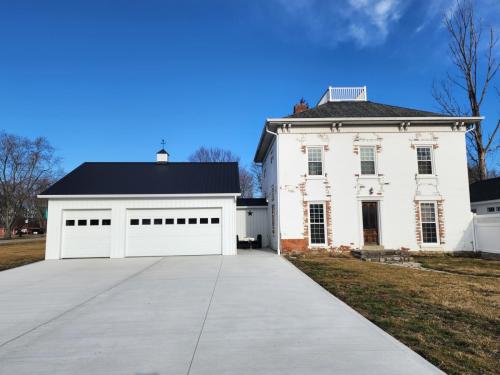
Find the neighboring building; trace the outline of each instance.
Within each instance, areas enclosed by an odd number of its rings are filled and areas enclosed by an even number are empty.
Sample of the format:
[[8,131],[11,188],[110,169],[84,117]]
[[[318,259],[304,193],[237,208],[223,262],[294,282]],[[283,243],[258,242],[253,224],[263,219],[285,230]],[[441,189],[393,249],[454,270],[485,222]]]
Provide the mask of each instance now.
[[216,254],[231,255],[236,254],[236,199],[240,194],[238,163],[170,163],[166,152],[162,149],[157,155],[157,162],[145,163],[84,163],[41,194],[40,198],[48,198],[48,218],[46,252],[46,259],[93,257],[109,257],[183,255]]
[[470,185],[470,193],[471,211],[479,215],[488,214],[500,214],[500,177],[497,177],[486,180],[476,182]]
[[329,87],[315,108],[309,108],[303,100],[295,106],[293,116],[267,119],[255,155],[255,162],[263,164],[263,190],[268,202],[269,242],[272,248],[285,252],[297,250],[302,251],[320,248],[332,249],[346,246],[350,248],[432,250],[472,250],[472,237],[465,140],[466,126],[482,119],[469,117],[451,117],[436,113],[375,103],[367,100],[366,87],[352,88],[333,88]]

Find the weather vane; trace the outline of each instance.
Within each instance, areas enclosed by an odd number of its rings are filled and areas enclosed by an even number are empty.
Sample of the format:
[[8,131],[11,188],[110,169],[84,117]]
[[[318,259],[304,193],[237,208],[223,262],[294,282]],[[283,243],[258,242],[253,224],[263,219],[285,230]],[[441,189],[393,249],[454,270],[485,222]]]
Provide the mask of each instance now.
[[166,148],[165,147],[165,141],[163,138],[161,142],[162,146],[162,149]]

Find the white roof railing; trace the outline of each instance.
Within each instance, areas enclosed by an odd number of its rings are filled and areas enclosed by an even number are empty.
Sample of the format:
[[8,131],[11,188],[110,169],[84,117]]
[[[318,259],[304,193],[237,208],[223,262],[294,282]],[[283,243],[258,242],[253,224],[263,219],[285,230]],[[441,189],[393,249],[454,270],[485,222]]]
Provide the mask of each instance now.
[[332,87],[330,86],[325,93],[321,98],[317,105],[320,105],[328,102],[341,101],[367,101],[367,86],[359,87]]

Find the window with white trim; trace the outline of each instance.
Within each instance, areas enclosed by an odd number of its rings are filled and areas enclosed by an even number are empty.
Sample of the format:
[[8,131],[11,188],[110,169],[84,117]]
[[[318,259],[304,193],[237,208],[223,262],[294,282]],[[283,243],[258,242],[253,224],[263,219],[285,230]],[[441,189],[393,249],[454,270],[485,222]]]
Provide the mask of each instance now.
[[420,205],[421,227],[422,235],[422,239],[423,243],[434,244],[438,242],[437,226],[436,215],[436,206],[434,202],[421,202]]
[[322,153],[323,151],[322,147],[310,147],[307,149],[308,155],[308,175],[313,176],[319,176],[323,175],[323,157]]
[[376,171],[375,160],[376,156],[375,147],[367,146],[361,146],[360,151],[361,175],[375,175]]
[[424,147],[416,147],[417,152],[418,174],[421,175],[433,175],[432,147],[426,146]]
[[310,233],[310,241],[312,245],[324,245],[326,242],[325,224],[324,205],[321,203],[311,203],[309,206],[309,211]]

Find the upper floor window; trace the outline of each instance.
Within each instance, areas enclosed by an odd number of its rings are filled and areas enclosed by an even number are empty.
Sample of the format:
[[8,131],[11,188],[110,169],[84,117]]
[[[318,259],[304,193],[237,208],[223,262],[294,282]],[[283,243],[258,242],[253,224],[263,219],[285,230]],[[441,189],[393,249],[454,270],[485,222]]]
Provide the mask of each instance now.
[[417,154],[418,170],[418,174],[421,175],[429,175],[433,174],[433,173],[432,151],[431,147],[417,147]]
[[362,175],[374,175],[376,167],[375,166],[375,155],[376,155],[374,147],[368,147],[362,146],[364,147],[360,147],[361,172]]
[[317,176],[323,175],[323,161],[322,148],[320,147],[311,147],[307,149],[308,153],[308,175],[313,176],[319,175]]

